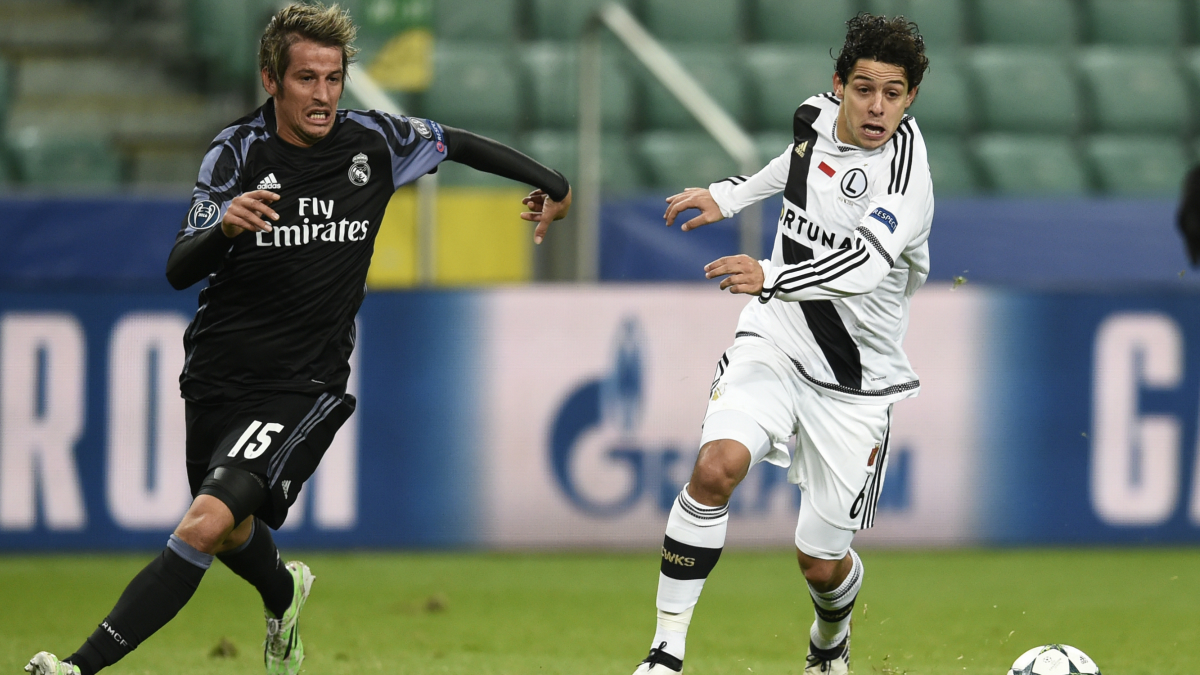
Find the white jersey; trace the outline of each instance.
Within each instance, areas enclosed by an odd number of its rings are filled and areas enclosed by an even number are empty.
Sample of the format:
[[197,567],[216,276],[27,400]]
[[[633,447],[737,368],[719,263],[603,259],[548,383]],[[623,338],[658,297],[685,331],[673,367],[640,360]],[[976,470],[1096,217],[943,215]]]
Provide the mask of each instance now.
[[809,98],[794,114],[794,141],[785,152],[752,177],[733,177],[710,185],[711,195],[727,218],[749,205],[782,191],[785,196],[770,260],[761,261],[765,275],[763,293],[744,308],[738,323],[738,336],[753,335],[769,340],[790,357],[805,380],[829,396],[850,401],[887,403],[916,395],[920,384],[901,346],[908,323],[909,299],[924,282],[929,272],[928,238],[935,207],[925,145],[915,120],[906,114],[892,139],[875,151],[841,144],[835,134],[840,100],[829,93]]

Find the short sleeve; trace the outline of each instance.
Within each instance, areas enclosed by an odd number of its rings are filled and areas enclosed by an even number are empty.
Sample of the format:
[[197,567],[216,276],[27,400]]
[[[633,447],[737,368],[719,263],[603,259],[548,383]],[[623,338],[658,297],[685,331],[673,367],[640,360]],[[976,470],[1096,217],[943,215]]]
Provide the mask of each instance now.
[[386,141],[391,157],[393,185],[395,189],[412,182],[436,168],[446,157],[447,152],[444,131],[437,122],[422,118],[398,116],[378,111],[350,111],[347,116],[356,123],[379,132]]

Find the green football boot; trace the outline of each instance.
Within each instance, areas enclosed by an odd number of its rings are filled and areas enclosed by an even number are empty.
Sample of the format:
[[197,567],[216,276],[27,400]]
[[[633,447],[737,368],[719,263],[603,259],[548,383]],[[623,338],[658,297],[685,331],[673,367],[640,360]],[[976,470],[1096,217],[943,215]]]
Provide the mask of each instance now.
[[264,661],[268,675],[296,675],[299,671],[304,658],[303,644],[299,634],[298,618],[308,596],[315,577],[304,563],[297,561],[290,561],[285,566],[293,578],[294,590],[292,603],[281,618],[277,619],[269,611],[265,613],[267,622],[267,634],[264,646]]
[[80,671],[78,667],[69,663],[61,662],[55,655],[48,652],[43,651],[36,654],[23,669],[32,675],[80,675]]

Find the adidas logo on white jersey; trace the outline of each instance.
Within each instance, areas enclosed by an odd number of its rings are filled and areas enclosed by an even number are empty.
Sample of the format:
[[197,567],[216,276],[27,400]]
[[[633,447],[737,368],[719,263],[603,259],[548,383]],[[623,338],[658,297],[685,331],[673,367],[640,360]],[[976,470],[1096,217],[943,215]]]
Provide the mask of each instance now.
[[262,179],[256,188],[260,190],[273,189],[280,189],[281,187],[273,172]]

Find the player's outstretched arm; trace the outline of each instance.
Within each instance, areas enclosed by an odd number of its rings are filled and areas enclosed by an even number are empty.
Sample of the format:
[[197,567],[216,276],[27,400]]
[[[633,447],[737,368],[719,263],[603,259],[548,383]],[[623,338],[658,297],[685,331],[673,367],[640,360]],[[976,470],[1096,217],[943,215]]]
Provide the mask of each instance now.
[[665,200],[669,203],[664,216],[667,227],[671,226],[681,212],[694,208],[700,210],[700,214],[692,218],[681,225],[681,231],[688,231],[698,227],[723,220],[724,216],[709,190],[705,188],[687,188],[684,192],[673,195]]
[[279,215],[268,205],[280,198],[277,194],[266,191],[253,191],[234,198],[226,212],[220,226],[197,231],[188,229],[182,229],[168,258],[166,272],[169,283],[178,291],[190,286],[215,271],[228,251],[233,238],[244,232],[271,231],[269,220],[277,220]]
[[539,223],[535,233],[535,243],[541,243],[546,233],[549,222],[565,217],[570,208],[571,198],[570,185],[562,173],[547,167],[518,151],[501,143],[464,130],[442,125],[447,147],[446,159],[464,164],[478,170],[499,175],[538,188],[522,201],[531,209],[520,217],[526,220]]

